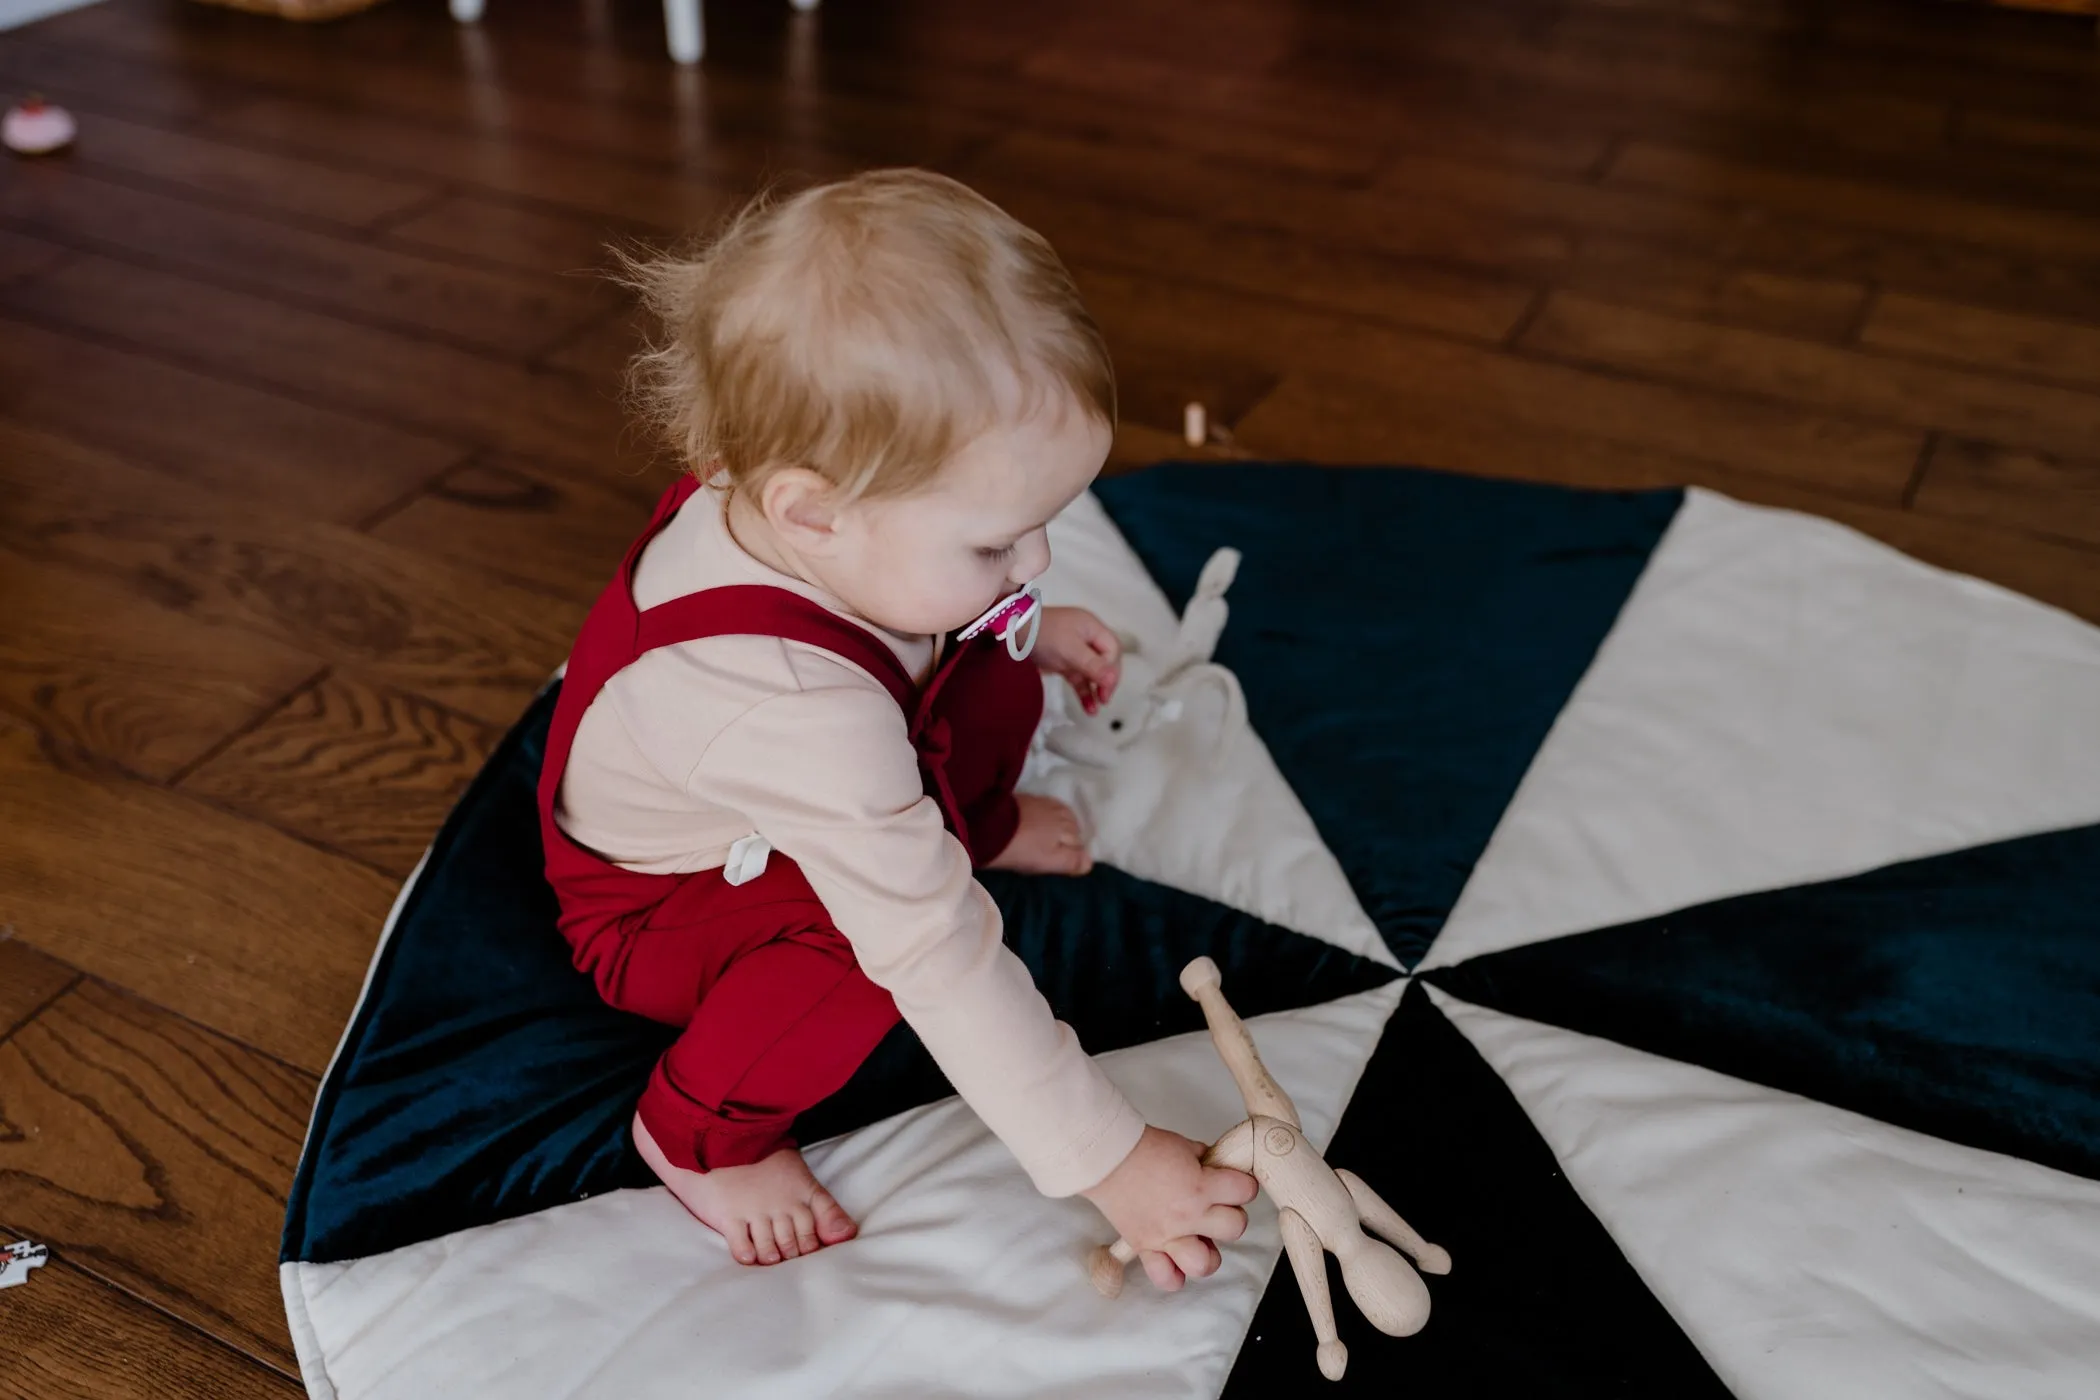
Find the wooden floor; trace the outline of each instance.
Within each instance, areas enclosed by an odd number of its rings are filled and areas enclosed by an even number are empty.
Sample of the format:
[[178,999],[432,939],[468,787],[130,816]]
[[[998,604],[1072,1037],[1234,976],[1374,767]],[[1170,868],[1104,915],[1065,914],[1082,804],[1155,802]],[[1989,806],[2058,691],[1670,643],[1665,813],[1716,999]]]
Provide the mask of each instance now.
[[83,120],[73,155],[0,171],[0,1233],[52,1243],[55,1262],[0,1300],[0,1394],[238,1396],[298,1393],[274,1272],[278,1227],[308,1108],[394,892],[465,780],[552,665],[665,475],[615,401],[629,312],[595,273],[608,238],[660,239],[720,214],[764,180],[910,161],[962,175],[1044,230],[1073,264],[1117,354],[1127,408],[1119,464],[1173,454],[1184,400],[1205,401],[1234,451],[1611,485],[1690,482],[1839,518],[1910,551],[2100,619],[2100,51],[2081,22],[1900,0],[1393,0],[1353,5],[1262,0],[839,0],[801,19],[775,0],[710,0],[712,52],[697,74],[668,67],[652,0],[496,0],[485,28],[459,29],[432,0],[400,0],[344,24],[309,29],[169,0],[118,0],[0,37],[0,90],[41,89]]

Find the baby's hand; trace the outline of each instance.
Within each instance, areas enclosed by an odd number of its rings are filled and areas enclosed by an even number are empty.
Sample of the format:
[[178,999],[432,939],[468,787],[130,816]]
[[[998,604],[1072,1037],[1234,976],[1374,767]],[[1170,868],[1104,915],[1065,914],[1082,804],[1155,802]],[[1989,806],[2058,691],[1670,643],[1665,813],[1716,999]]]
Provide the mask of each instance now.
[[1112,698],[1120,678],[1121,641],[1115,633],[1085,608],[1045,608],[1032,658],[1040,668],[1063,678],[1070,684],[1087,712],[1091,715]]
[[1205,1145],[1149,1125],[1134,1150],[1099,1185],[1084,1193],[1135,1250],[1153,1284],[1166,1291],[1179,1290],[1187,1279],[1205,1277],[1216,1271],[1222,1262],[1213,1241],[1231,1242],[1243,1235],[1248,1220],[1243,1206],[1258,1192],[1255,1179],[1244,1172],[1202,1165]]

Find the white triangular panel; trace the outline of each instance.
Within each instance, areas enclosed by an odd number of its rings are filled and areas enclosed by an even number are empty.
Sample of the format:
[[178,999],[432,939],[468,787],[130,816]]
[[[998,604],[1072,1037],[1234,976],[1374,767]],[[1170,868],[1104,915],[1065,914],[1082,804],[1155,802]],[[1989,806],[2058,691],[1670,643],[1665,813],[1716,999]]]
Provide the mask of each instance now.
[[[1281,1251],[1273,1209],[1257,1202],[1248,1239],[1227,1249],[1222,1272],[1169,1299],[1136,1277],[1117,1302],[1098,1299],[1085,1279],[1084,1256],[1104,1235],[1101,1219],[1083,1200],[1045,1200],[966,1106],[951,1098],[810,1149],[812,1166],[864,1225],[858,1241],[768,1270],[743,1269],[661,1189],[619,1192],[347,1263],[284,1265],[295,1331],[313,1338],[315,1391],[345,1400],[406,1400],[592,1396],[647,1400],[703,1394],[766,1397],[1012,1397],[1017,1400],[1216,1396]],[[1326,1143],[1400,995],[1400,985],[1250,1021],[1268,1067],[1293,1095],[1311,1138]],[[1197,1033],[1112,1053],[1101,1061],[1152,1122],[1207,1140],[1246,1115],[1208,1036]]]
[[2089,1400],[2100,1390],[2100,1183],[1939,1139],[1618,1044],[1479,1007],[1428,988],[1433,999],[1507,1083],[1561,1163],[1569,1181],[1732,1391],[1742,1400]]
[[1693,489],[1505,812],[1424,968],[1558,935],[1638,919],[1738,894],[1836,878],[1900,861],[2100,819],[2100,629],[1984,582],[1934,569],[1827,520],[1746,505]]
[[[1024,786],[1070,803],[1091,821],[1096,858],[1142,878],[1202,896],[1390,966],[1399,965],[1364,911],[1340,866],[1257,734],[1243,724],[1217,750],[1178,770],[1165,783],[1119,783],[1116,771],[1055,764],[1032,774]],[[1041,582],[1048,605],[1086,607],[1156,657],[1168,654],[1180,624],[1171,607],[1096,498],[1089,493],[1050,526],[1054,563]]]

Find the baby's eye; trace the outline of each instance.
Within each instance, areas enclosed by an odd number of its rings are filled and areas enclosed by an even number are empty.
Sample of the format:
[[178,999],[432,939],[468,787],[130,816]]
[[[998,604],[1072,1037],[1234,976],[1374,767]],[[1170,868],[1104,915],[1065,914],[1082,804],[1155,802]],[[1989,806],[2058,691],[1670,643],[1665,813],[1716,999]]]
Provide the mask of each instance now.
[[1010,544],[1002,547],[979,547],[976,551],[979,557],[992,562],[1004,561],[1014,556],[1016,545]]

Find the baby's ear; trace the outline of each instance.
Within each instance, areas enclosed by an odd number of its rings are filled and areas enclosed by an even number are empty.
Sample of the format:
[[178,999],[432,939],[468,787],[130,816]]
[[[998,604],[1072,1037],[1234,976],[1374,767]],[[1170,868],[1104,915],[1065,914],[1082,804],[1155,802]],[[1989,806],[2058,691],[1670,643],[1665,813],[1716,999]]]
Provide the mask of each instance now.
[[765,478],[760,487],[759,504],[768,524],[801,551],[820,552],[836,537],[839,518],[836,487],[816,471],[801,467],[780,468]]

